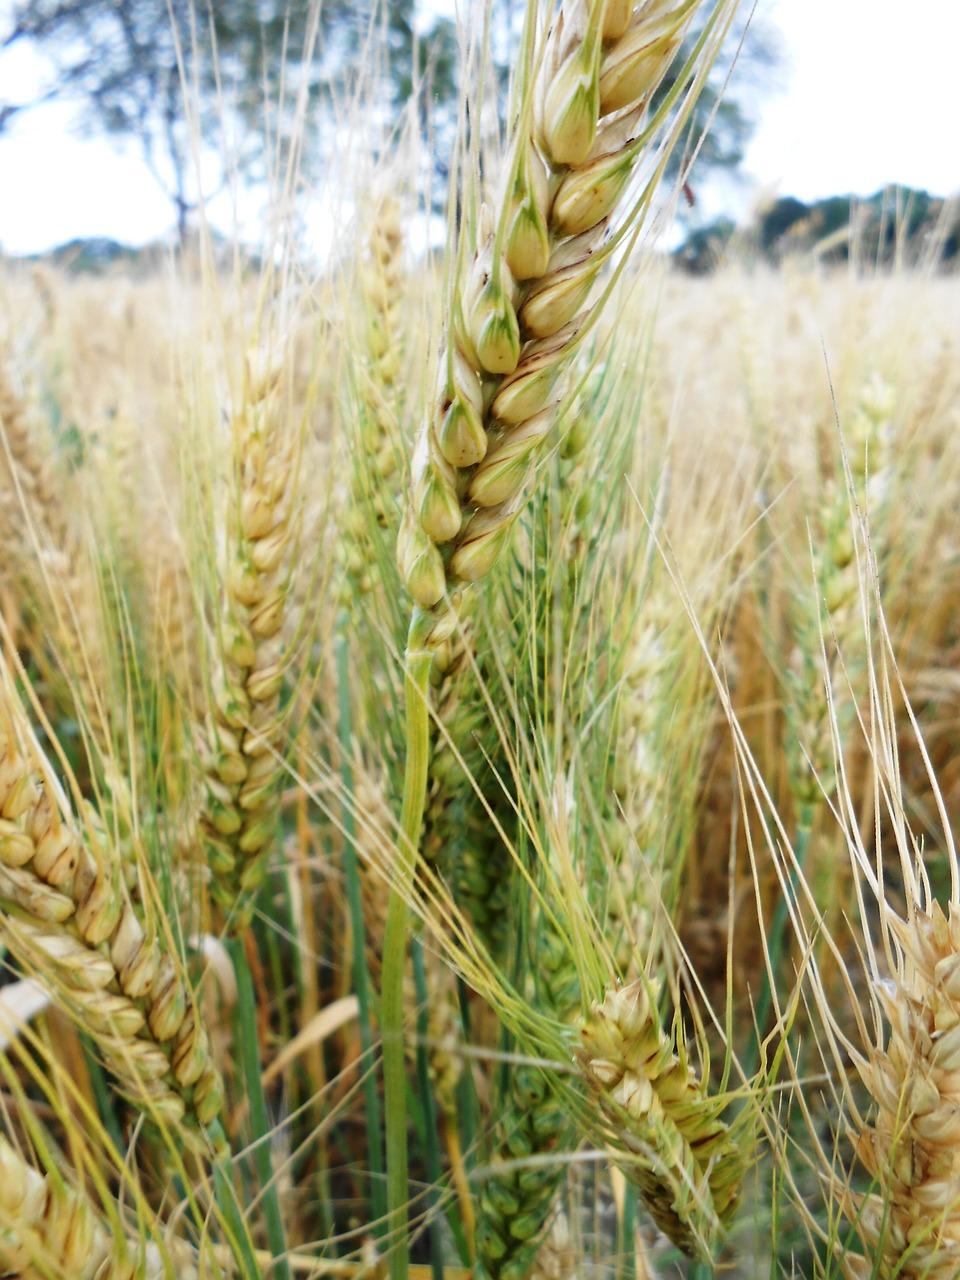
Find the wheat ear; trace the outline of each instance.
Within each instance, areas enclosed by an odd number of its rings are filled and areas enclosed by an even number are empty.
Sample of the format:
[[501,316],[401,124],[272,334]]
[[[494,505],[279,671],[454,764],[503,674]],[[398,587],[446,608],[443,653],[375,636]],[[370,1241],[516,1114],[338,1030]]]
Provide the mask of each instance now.
[[252,918],[254,898],[265,876],[267,854],[275,830],[284,768],[281,753],[285,723],[280,694],[290,658],[283,631],[291,583],[287,556],[297,517],[294,439],[284,420],[279,365],[252,355],[246,360],[242,401],[233,419],[234,478],[229,525],[229,554],[214,680],[214,703],[208,720],[205,756],[205,797],[202,820],[215,899],[230,913],[233,926],[240,929]]
[[[85,508],[78,484],[58,472],[52,440],[46,439],[45,426],[13,383],[5,367],[0,362],[0,530],[8,551],[0,581],[15,574],[18,587],[26,592],[40,621],[27,637],[41,667],[50,675],[51,656],[70,686],[68,693],[59,678],[52,679],[57,695],[63,697],[71,715],[76,714],[76,701],[96,730],[105,716],[103,691],[108,668],[102,636],[99,591],[84,528],[75,511]],[[51,638],[56,642],[51,655]]]
[[204,1127],[219,1116],[223,1086],[211,1060],[207,1037],[178,960],[156,922],[142,922],[126,888],[118,859],[91,814],[83,827],[78,823],[32,730],[5,659],[0,659],[0,936],[25,968],[45,984],[91,1037],[104,1060],[136,1105],[174,1125],[189,1117]]
[[[87,1198],[69,1186],[62,1178],[42,1173],[22,1158],[12,1144],[0,1134],[0,1267],[26,1280],[41,1280],[52,1275],[82,1280],[159,1280],[168,1273],[168,1265],[157,1246],[117,1235],[112,1225],[104,1220]],[[183,1280],[197,1280],[197,1267],[180,1263],[177,1269]]]
[[23,396],[15,386],[7,368],[7,362],[0,359],[0,475],[4,480],[0,504],[1,527],[7,546],[20,541],[22,528],[21,504],[17,492],[18,484],[24,501],[32,511],[45,511],[49,525],[57,531],[57,522],[63,519],[64,508],[49,454],[38,444],[36,423],[32,422]]
[[881,559],[886,509],[892,474],[891,429],[892,389],[875,375],[864,384],[850,423],[849,437],[845,440],[847,472],[837,469],[819,490],[819,544],[814,549],[817,590],[815,598],[808,589],[791,599],[790,615],[796,642],[787,679],[789,735],[786,752],[791,789],[799,805],[815,806],[823,796],[829,798],[836,786],[834,747],[830,715],[830,701],[845,729],[851,718],[842,684],[862,661],[854,651],[859,632],[860,576],[851,521],[851,498],[871,521],[871,545],[874,555]]
[[442,351],[435,407],[424,427],[414,459],[413,500],[401,531],[398,554],[402,574],[423,615],[418,638],[434,648],[456,627],[456,600],[463,587],[486,576],[504,550],[521,505],[526,481],[554,420],[560,378],[594,309],[589,295],[608,255],[610,222],[651,140],[642,123],[649,101],[677,52],[688,22],[701,0],[657,0],[636,6],[597,0],[591,4],[564,3],[546,39],[533,99],[520,111],[509,154],[508,179],[494,219],[482,209],[475,259],[457,294]]
[[[577,1134],[568,1109],[555,1087],[550,1073],[537,1065],[505,1065],[498,1100],[498,1119],[494,1127],[496,1166],[481,1188],[477,1226],[477,1274],[484,1280],[525,1280],[533,1268],[562,1183],[567,1171],[564,1160],[545,1161],[543,1157],[564,1155],[576,1146]],[[569,1026],[580,1008],[580,979],[567,945],[544,911],[536,937],[537,980],[532,994],[541,1010]]]
[[907,923],[887,910],[886,920],[902,948],[902,963],[896,979],[878,984],[877,995],[891,1028],[886,1048],[872,1048],[868,1058],[855,1055],[856,1066],[878,1110],[873,1125],[864,1125],[855,1138],[857,1157],[874,1182],[874,1190],[861,1196],[843,1187],[842,1203],[864,1248],[865,1257],[847,1252],[841,1265],[851,1280],[874,1276],[882,1280],[953,1280],[960,1271],[960,966],[960,908],[951,901],[946,914],[936,902],[927,912],[917,911]]
[[584,1023],[576,1057],[586,1083],[597,1098],[618,1149],[632,1155],[623,1171],[637,1184],[658,1227],[689,1256],[708,1262],[734,1211],[741,1183],[754,1157],[753,1144],[742,1140],[720,1116],[729,1099],[711,1097],[697,1078],[680,1036],[669,1037],[663,1030],[646,981],[640,980],[609,992]]
[[[480,668],[485,654],[476,654],[468,600],[458,631],[439,648],[432,664],[434,713],[439,728],[431,755],[422,850],[425,858],[437,867],[453,891],[457,903],[467,911],[478,934],[494,957],[503,957],[509,939],[512,857],[501,833],[501,820],[508,826],[513,813],[507,793],[492,776],[491,764],[501,744],[490,720],[483,689],[484,673]],[[491,821],[490,810],[495,811],[498,821]]]
[[362,299],[363,353],[356,375],[357,431],[348,442],[352,452],[350,486],[340,528],[346,536],[346,578],[343,601],[348,608],[356,596],[368,593],[375,583],[376,557],[371,541],[374,527],[396,535],[400,506],[399,464],[404,453],[399,424],[402,396],[398,380],[403,361],[403,326],[401,310],[405,289],[401,208],[395,197],[387,196],[380,200],[368,229],[366,252],[359,267],[359,291]]

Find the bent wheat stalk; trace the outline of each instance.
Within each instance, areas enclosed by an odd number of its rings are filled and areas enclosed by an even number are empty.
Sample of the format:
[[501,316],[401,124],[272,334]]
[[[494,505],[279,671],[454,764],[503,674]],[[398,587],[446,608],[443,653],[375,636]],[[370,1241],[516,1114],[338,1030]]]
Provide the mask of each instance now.
[[[435,403],[424,425],[414,459],[412,502],[400,531],[399,567],[415,603],[408,639],[406,661],[407,761],[397,865],[384,942],[382,1021],[387,1120],[388,1197],[392,1228],[398,1239],[405,1235],[407,1180],[402,980],[407,914],[426,790],[429,723],[426,698],[433,653],[457,628],[459,597],[467,587],[488,575],[507,546],[531,474],[556,415],[560,379],[580,336],[597,313],[590,298],[602,267],[618,244],[636,231],[737,1],[719,0],[665,104],[647,121],[648,108],[702,0],[563,0],[548,28],[552,7],[529,0],[504,186],[495,210],[480,209],[472,263],[453,286]],[[614,235],[612,222],[656,141],[660,142],[649,181]],[[408,1264],[405,1244],[392,1252],[391,1276],[401,1280]],[[671,110],[685,93],[684,108],[666,129]]]

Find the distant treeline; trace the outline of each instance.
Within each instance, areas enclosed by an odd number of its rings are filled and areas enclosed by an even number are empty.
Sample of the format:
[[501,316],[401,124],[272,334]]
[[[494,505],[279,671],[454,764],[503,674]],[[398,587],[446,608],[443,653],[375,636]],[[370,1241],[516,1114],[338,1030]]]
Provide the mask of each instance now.
[[760,209],[752,224],[740,228],[726,217],[692,231],[674,255],[679,265],[693,273],[706,273],[728,259],[761,259],[777,264],[788,258],[812,259],[839,264],[853,259],[866,264],[924,264],[955,268],[960,260],[960,202],[933,196],[924,190],[888,185],[869,197],[835,196],[808,204],[793,197],[782,197]]
[[[869,197],[835,196],[808,204],[788,195],[764,206],[749,225],[739,226],[725,216],[692,231],[673,255],[676,265],[693,274],[705,274],[727,261],[766,261],[775,265],[789,259],[838,263],[929,265],[943,270],[960,267],[960,199],[945,200],[920,189],[889,185]],[[32,255],[27,260],[51,262],[73,272],[111,272],[148,276],[170,257],[171,245],[160,242],[137,249],[103,237],[75,239],[44,254]],[[210,242],[217,262],[229,263],[236,249],[227,238],[210,231]],[[246,267],[257,271],[260,262],[254,253],[244,248],[241,256]],[[199,240],[194,236],[187,248],[199,256]]]
[[[199,234],[189,233],[183,246],[175,250],[173,237],[169,237],[141,246],[132,246],[104,236],[74,238],[45,252],[19,256],[20,261],[51,265],[73,274],[89,273],[96,275],[113,274],[136,278],[148,278],[167,265],[174,256],[199,265],[203,249]],[[230,267],[238,259],[244,270],[258,273],[261,265],[259,257],[245,246],[239,246],[212,228],[208,228],[203,237],[218,267]],[[0,246],[0,262],[5,259]]]

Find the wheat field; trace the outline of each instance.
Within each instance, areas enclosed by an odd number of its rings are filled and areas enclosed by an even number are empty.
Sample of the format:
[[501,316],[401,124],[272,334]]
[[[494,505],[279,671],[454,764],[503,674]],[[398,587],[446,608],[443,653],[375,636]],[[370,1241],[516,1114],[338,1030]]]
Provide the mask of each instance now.
[[358,167],[333,255],[321,266],[277,253],[218,262],[203,248],[148,274],[91,276],[6,260],[0,283],[0,1273],[33,1277],[334,1276],[565,1280],[574,1277],[954,1277],[960,1273],[960,869],[951,819],[959,804],[956,588],[960,593],[960,297],[949,274],[793,257],[776,270],[743,254],[694,279],[673,268],[645,231],[661,210],[653,195],[733,8],[718,4],[673,98],[651,116],[650,102],[696,3],[600,4],[529,7],[498,177],[463,140],[461,224],[424,255],[416,185],[395,155]]

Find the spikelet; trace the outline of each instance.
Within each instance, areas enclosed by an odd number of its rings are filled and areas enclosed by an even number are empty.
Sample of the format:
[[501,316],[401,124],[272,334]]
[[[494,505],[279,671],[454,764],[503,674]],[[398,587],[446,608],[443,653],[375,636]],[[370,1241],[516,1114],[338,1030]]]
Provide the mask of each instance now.
[[0,660],[0,938],[92,1038],[102,1058],[135,1104],[175,1125],[186,1119],[205,1127],[220,1114],[223,1087],[210,1058],[208,1042],[178,960],[157,925],[143,923],[124,884],[122,867],[92,815],[80,827],[30,727],[7,663]]
[[866,1253],[863,1258],[850,1253],[840,1263],[850,1277],[876,1276],[880,1280],[952,1280],[960,1271],[960,966],[960,909],[951,901],[945,914],[936,902],[928,912],[917,911],[907,923],[888,910],[884,913],[902,953],[897,979],[880,982],[876,993],[889,1025],[888,1042],[854,1058],[857,1069],[876,1105],[876,1119],[855,1135],[855,1152],[874,1185],[869,1194],[857,1195],[845,1185],[838,1187],[841,1203]]
[[454,314],[443,343],[436,397],[413,462],[413,501],[400,533],[397,562],[418,608],[415,643],[432,652],[452,634],[462,588],[486,576],[505,550],[522,504],[526,484],[554,421],[560,379],[591,310],[589,299],[604,259],[609,222],[630,184],[646,144],[640,118],[679,47],[697,0],[649,4],[610,15],[604,0],[581,6],[567,0],[546,37],[532,115],[519,111],[509,153],[508,179],[494,219],[484,207],[479,218],[475,258],[458,285]]
[[229,521],[227,568],[216,654],[213,695],[204,747],[205,791],[201,820],[215,900],[231,915],[233,926],[240,929],[251,920],[255,895],[264,879],[267,859],[275,831],[284,769],[281,754],[286,726],[280,695],[289,663],[288,641],[283,632],[292,572],[288,554],[299,516],[295,436],[285,420],[280,378],[281,366],[252,353],[246,361],[242,401],[233,418],[234,483]]
[[583,1023],[576,1059],[585,1082],[598,1101],[616,1148],[635,1157],[622,1165],[625,1174],[637,1184],[658,1227],[689,1256],[709,1262],[735,1210],[741,1182],[756,1155],[752,1145],[720,1118],[728,1099],[710,1097],[690,1063],[682,1039],[668,1036],[663,1030],[645,979],[611,990]]

